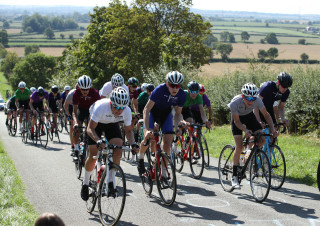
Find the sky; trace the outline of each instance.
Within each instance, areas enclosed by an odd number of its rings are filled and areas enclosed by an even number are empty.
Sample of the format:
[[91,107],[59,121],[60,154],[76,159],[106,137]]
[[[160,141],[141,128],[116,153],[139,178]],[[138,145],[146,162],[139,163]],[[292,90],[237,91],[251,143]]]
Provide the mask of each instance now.
[[[273,13],[290,14],[320,14],[320,0],[267,0],[269,1],[250,0],[193,0],[193,8],[208,10],[221,10],[259,12]],[[0,5],[64,5],[87,6],[107,6],[110,0],[40,0],[0,0]],[[126,1],[130,4],[130,0]]]

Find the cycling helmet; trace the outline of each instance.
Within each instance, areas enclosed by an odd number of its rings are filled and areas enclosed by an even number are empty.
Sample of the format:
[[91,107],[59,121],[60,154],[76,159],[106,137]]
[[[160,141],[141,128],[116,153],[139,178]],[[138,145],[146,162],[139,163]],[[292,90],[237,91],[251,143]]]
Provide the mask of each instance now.
[[134,77],[132,77],[128,79],[128,85],[133,86],[138,86],[139,84],[139,80],[136,78]]
[[18,88],[26,88],[26,83],[22,81],[20,83],[19,81]]
[[59,89],[58,90],[58,86],[55,85],[51,87],[51,91],[54,93],[57,93]]
[[31,94],[32,93],[37,90],[36,89],[35,87],[31,87],[30,90]]
[[69,91],[71,89],[70,86],[65,86],[64,89],[64,91]]
[[152,84],[148,84],[146,87],[146,89],[147,91],[152,92],[155,88],[156,87]]
[[204,85],[200,84],[199,83],[200,88],[199,89],[199,93],[202,94],[205,92],[205,88]]
[[124,79],[122,75],[118,73],[117,73],[113,75],[111,79],[112,86],[117,87],[119,87],[123,85],[124,83]]
[[45,92],[43,87],[39,86],[37,90],[38,97],[39,96],[43,96]]
[[292,76],[289,74],[285,72],[280,72],[278,76],[277,77],[278,80],[281,85],[285,88],[291,87],[291,86],[293,82]]
[[188,89],[191,91],[199,91],[200,88],[199,83],[198,83],[195,81],[190,81],[188,84]]
[[169,72],[166,76],[166,81],[170,84],[175,84],[179,85],[183,83],[184,79],[182,74],[180,72],[176,71],[171,71],[173,72]]
[[146,91],[146,87],[150,84],[144,83],[142,83],[141,88],[142,91]]
[[78,85],[80,89],[87,89],[91,88],[91,80],[89,76],[85,75],[81,76],[78,80]]
[[110,98],[112,105],[120,107],[125,107],[129,105],[130,98],[128,93],[125,89],[121,87],[116,87],[111,93]]
[[248,83],[244,85],[243,86],[241,90],[242,94],[245,96],[257,97],[258,95],[258,90],[256,86],[257,85],[255,85],[251,83]]

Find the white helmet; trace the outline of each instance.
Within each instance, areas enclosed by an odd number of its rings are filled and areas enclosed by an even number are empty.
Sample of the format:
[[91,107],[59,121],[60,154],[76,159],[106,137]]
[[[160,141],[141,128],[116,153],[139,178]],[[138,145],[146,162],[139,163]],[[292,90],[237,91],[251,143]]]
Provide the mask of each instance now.
[[80,89],[87,89],[91,88],[91,81],[90,77],[86,76],[88,75],[85,75],[81,76],[78,80],[78,85]]
[[37,90],[36,89],[35,87],[31,87],[30,90],[31,94],[32,93]]
[[255,85],[251,83],[248,83],[244,85],[243,86],[241,90],[242,94],[245,96],[257,97],[258,95],[258,90],[256,86],[257,85]]
[[183,83],[184,79],[183,75],[180,72],[176,71],[171,71],[173,72],[169,72],[166,76],[166,81],[170,84],[175,84],[179,85]]
[[142,83],[141,88],[142,91],[146,91],[146,87],[149,85],[146,83]]
[[66,91],[70,90],[70,86],[65,86],[64,89]]
[[116,73],[112,76],[111,80],[112,86],[117,87],[119,87],[123,85],[124,83],[124,79],[122,75],[118,73]]
[[18,88],[26,88],[26,83],[22,81],[20,81],[18,85]]
[[110,98],[112,105],[120,107],[125,107],[129,105],[130,98],[128,93],[125,89],[121,87],[116,87],[111,93]]

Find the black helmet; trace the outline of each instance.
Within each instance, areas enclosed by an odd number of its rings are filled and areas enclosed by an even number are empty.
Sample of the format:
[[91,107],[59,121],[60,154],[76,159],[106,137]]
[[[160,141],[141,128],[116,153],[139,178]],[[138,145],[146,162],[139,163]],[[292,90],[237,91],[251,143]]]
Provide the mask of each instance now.
[[40,86],[39,88],[38,86],[37,92],[38,96],[43,96],[44,94],[44,88]]
[[200,87],[199,83],[196,82],[196,81],[192,81],[188,83],[188,89],[191,91],[199,91]]
[[155,88],[153,84],[149,84],[146,86],[146,90],[150,92],[152,92]]
[[54,93],[57,93],[59,89],[58,90],[58,86],[55,85],[51,87],[51,91]]
[[131,86],[138,86],[139,84],[139,80],[137,78],[133,77],[132,77],[128,79],[128,84]]
[[288,88],[292,86],[293,80],[291,75],[285,72],[280,72],[278,76],[277,77],[277,78],[279,82],[284,88]]

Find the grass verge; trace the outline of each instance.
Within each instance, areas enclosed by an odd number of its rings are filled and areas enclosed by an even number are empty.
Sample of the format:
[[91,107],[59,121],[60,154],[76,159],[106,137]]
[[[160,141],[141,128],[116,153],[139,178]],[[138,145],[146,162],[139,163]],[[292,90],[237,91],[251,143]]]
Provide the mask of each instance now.
[[13,162],[5,151],[3,146],[0,141],[0,225],[34,225],[34,223],[39,214],[25,197],[24,194],[25,188],[23,183],[17,171]]
[[[320,157],[320,140],[313,137],[303,136],[297,136],[293,135],[281,134],[278,140],[280,147],[284,154],[286,162],[286,178],[292,180],[306,184],[315,187],[317,186],[317,170],[318,164]],[[233,138],[230,126],[228,125],[216,127],[209,133],[205,134],[209,148],[210,154],[212,156],[218,158],[223,147],[228,144],[235,145]]]

